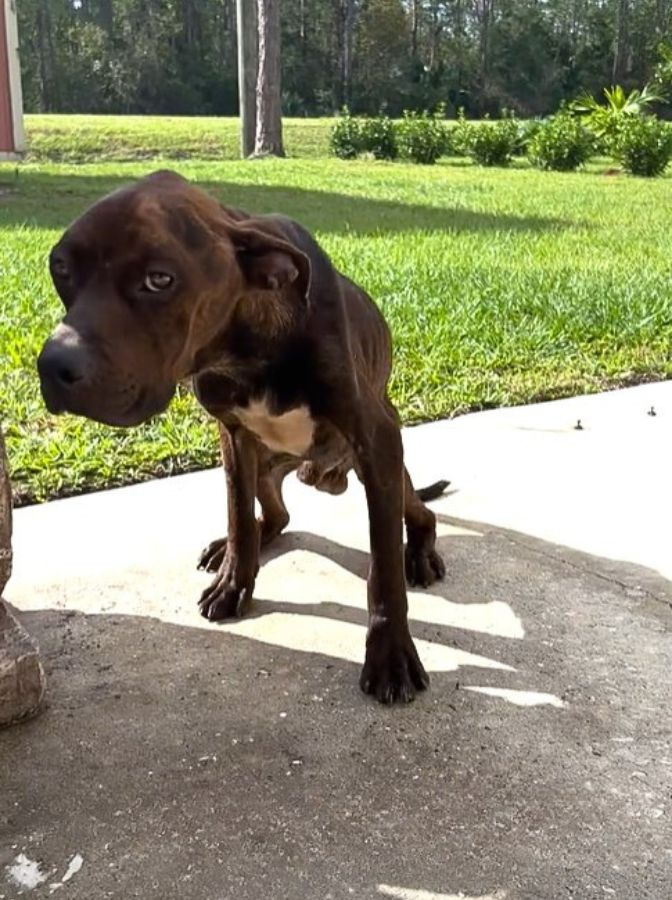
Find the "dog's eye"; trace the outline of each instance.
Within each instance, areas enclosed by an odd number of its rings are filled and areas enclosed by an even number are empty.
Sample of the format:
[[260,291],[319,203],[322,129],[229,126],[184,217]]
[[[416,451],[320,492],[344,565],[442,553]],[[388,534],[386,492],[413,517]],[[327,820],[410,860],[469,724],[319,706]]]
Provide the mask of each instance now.
[[51,270],[54,275],[61,278],[65,278],[69,276],[69,269],[65,260],[60,257],[54,257],[51,262]]
[[143,283],[143,289],[152,292],[159,292],[165,290],[171,286],[174,280],[172,275],[163,272],[155,271],[150,271],[146,276]]

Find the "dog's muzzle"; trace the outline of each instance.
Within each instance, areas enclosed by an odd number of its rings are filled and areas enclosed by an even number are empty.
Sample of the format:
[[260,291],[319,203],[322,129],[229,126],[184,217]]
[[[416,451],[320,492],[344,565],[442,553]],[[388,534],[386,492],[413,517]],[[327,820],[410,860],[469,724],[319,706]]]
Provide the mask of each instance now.
[[85,346],[78,340],[52,337],[45,344],[37,360],[37,366],[40,379],[42,395],[49,412],[58,413],[70,410],[86,381],[87,371],[87,356]]
[[142,385],[131,378],[102,370],[94,352],[73,328],[61,324],[45,344],[37,360],[42,395],[47,409],[54,414],[67,412],[109,425],[121,427],[132,427],[165,410],[174,394],[175,385]]

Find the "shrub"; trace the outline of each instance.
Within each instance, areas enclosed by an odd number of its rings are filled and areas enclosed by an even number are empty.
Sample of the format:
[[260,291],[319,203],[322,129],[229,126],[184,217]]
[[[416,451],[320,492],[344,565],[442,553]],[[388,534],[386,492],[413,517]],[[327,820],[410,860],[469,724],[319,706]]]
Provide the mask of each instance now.
[[362,121],[352,117],[346,107],[330,132],[330,146],[334,154],[341,159],[354,159],[362,149]]
[[464,108],[460,107],[457,111],[457,121],[455,125],[451,130],[450,138],[451,150],[454,155],[459,156],[464,156],[468,155],[468,143],[471,125],[465,118]]
[[330,145],[333,153],[341,159],[353,159],[361,153],[370,153],[377,159],[396,159],[398,152],[394,123],[387,117],[379,117],[367,119],[360,119],[352,117],[346,107],[331,130],[330,139]]
[[518,139],[518,125],[515,117],[511,116],[498,121],[468,122],[463,118],[458,124],[460,131],[459,138],[465,151],[477,164],[485,166],[506,166],[510,161]]
[[627,95],[621,86],[616,86],[602,90],[606,101],[604,106],[588,93],[584,92],[568,106],[571,112],[584,118],[588,127],[595,136],[598,151],[607,155],[617,154],[621,130],[633,119],[645,114],[656,103],[663,100],[661,92],[655,86],[647,85],[641,90],[632,90]]
[[446,122],[442,122],[442,130],[443,144],[440,156],[460,155],[454,143],[455,135],[455,128]]
[[361,151],[370,152],[377,159],[383,159],[392,160],[397,158],[398,152],[394,122],[387,116],[362,120],[360,128],[361,142]]
[[620,130],[617,147],[617,155],[624,168],[633,175],[652,177],[662,175],[672,156],[672,125],[661,121],[651,115],[630,119]]
[[541,126],[530,140],[528,151],[528,155],[533,164],[543,169],[561,171],[573,171],[581,165],[590,157],[593,147],[591,138],[579,120],[565,113],[560,113]]
[[397,142],[400,154],[416,163],[423,164],[434,164],[439,157],[445,153],[448,146],[445,127],[437,116],[432,116],[425,112],[421,114],[414,112],[404,111],[404,118],[397,126]]
[[526,156],[528,152],[528,148],[532,140],[544,123],[541,119],[530,119],[517,122],[517,135],[516,142],[513,153],[514,156]]

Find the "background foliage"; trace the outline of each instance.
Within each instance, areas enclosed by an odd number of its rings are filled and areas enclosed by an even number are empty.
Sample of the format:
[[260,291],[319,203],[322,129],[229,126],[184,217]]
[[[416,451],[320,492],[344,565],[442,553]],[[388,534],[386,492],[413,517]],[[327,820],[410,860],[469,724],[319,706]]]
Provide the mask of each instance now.
[[[283,112],[290,116],[329,114],[347,103],[354,113],[386,111],[396,117],[405,109],[426,109],[444,102],[450,115],[462,105],[470,118],[512,107],[521,116],[548,114],[581,89],[597,94],[605,84],[621,84],[626,90],[645,84],[657,72],[664,80],[666,56],[659,53],[659,45],[671,37],[672,0],[465,0],[283,0]],[[25,99],[27,111],[155,114],[232,115],[237,110],[235,25],[235,0],[18,0]]]

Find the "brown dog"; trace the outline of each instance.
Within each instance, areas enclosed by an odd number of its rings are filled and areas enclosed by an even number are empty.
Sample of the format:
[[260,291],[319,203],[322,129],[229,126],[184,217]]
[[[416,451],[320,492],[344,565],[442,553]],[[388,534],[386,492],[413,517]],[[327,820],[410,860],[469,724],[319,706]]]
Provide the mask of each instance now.
[[[383,702],[408,701],[429,682],[408,630],[401,520],[406,524],[405,572],[410,584],[426,586],[444,575],[444,564],[435,549],[435,517],[421,502],[441,494],[445,481],[416,494],[404,465],[398,417],[385,391],[391,368],[391,341],[386,323],[368,295],[339,272],[304,228],[280,215],[254,217],[223,206],[173,172],[158,172],[101,200],[74,222],[50,253],[50,272],[67,313],[41,351],[38,364],[43,396],[50,412],[67,411],[116,426],[133,426],[166,409],[180,380],[191,377],[198,400],[219,421],[228,492],[228,538],[213,542],[202,554],[201,566],[218,574],[199,602],[202,614],[212,620],[243,615],[250,603],[259,566],[259,548],[278,536],[290,520],[281,495],[282,480],[293,469],[302,481],[332,493],[344,492],[351,467],[363,481],[369,506],[371,562],[368,584],[369,627],[360,686]],[[255,495],[262,508],[261,520],[255,521]]]

